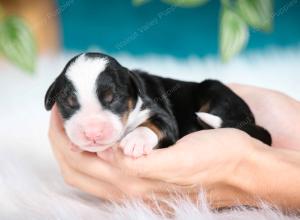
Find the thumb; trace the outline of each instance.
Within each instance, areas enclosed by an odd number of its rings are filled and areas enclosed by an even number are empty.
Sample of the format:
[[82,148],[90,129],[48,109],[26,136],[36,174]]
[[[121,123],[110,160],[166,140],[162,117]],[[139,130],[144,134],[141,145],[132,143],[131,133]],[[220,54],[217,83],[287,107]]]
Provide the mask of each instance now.
[[178,164],[174,159],[174,158],[178,159],[176,155],[176,150],[173,146],[169,148],[159,149],[153,151],[148,155],[143,156],[139,158],[132,158],[124,155],[120,148],[115,148],[114,151],[113,164],[115,165],[124,172],[129,175],[145,178],[164,180],[169,179],[170,174],[172,174],[174,169],[174,165]]

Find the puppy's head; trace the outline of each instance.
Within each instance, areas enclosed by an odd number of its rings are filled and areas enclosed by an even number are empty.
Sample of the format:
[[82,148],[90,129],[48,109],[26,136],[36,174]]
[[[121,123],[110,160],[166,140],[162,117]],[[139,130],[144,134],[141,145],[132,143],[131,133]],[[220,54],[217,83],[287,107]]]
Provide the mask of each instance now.
[[98,53],[87,53],[76,56],[69,61],[61,73],[52,84],[48,90],[45,97],[45,108],[50,111],[55,102],[64,120],[64,124],[67,135],[73,143],[82,149],[88,151],[100,151],[105,149],[119,140],[124,134],[130,113],[136,104],[138,96],[138,87],[135,76],[127,69],[121,66],[116,60],[109,56]]

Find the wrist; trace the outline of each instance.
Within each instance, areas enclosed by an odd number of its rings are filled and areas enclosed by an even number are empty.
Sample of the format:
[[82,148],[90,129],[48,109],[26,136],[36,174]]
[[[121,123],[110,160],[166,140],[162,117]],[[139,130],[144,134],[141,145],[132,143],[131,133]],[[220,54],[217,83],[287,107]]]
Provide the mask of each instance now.
[[269,147],[255,140],[254,139],[252,145],[249,146],[250,150],[245,154],[243,158],[239,163],[234,171],[231,176],[233,176],[229,182],[233,187],[241,191],[250,197],[255,197],[259,194],[260,184],[262,183],[261,172],[262,166],[265,166],[265,162],[266,158],[264,156]]
[[237,149],[229,163],[228,167],[230,167],[229,172],[223,176],[223,183],[237,190],[245,193],[251,195],[254,191],[253,189],[256,184],[255,175],[259,169],[259,165],[262,161],[260,156],[262,152],[269,148],[269,147],[256,140],[245,134],[246,135],[240,135],[235,139],[239,139],[235,144]]
[[278,149],[266,147],[256,147],[255,152],[252,156],[247,171],[248,175],[250,175],[248,183],[244,187],[245,191],[257,199],[262,200],[288,210],[289,209],[299,208],[300,204],[300,197],[295,195],[299,195],[299,190],[300,178],[299,174],[300,166],[300,152],[295,150]]
[[235,150],[231,152],[232,156],[230,161],[222,168],[223,172],[218,172],[219,174],[217,180],[214,185],[212,185],[208,191],[209,196],[212,200],[213,204],[219,207],[227,206],[244,205],[256,205],[256,199],[255,194],[257,185],[256,170],[259,169],[260,157],[256,156],[260,154],[260,151],[268,149],[268,147],[258,141],[253,139],[247,135],[243,135],[239,134],[235,139],[235,143],[231,143],[236,146]]
[[251,152],[239,165],[228,181],[231,187],[236,191],[240,192],[241,197],[246,198],[246,201],[242,204],[252,205],[256,205],[263,200],[271,204],[276,204],[277,207],[290,208],[299,207],[300,201],[295,195],[299,193],[297,189],[300,183],[299,172],[300,165],[299,158],[299,152],[280,149],[271,148],[258,141],[254,140],[253,143]]

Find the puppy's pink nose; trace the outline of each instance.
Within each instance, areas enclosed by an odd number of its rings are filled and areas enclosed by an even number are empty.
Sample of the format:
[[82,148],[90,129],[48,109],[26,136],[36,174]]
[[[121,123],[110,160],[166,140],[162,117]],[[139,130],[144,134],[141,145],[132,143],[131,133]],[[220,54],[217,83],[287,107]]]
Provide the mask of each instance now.
[[101,139],[102,135],[102,130],[99,128],[95,128],[97,127],[93,128],[92,127],[90,128],[86,128],[84,132],[85,137],[89,140],[93,141]]

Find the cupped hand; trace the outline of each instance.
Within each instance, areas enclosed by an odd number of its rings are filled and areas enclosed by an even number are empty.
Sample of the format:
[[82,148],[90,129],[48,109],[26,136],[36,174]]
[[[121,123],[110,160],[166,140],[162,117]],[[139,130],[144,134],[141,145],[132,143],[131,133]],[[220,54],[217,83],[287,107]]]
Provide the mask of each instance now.
[[[72,144],[66,135],[63,126],[62,120],[59,114],[56,106],[54,106],[51,113],[49,133],[49,137],[54,154],[59,164],[63,178],[67,184],[75,187],[95,196],[108,200],[115,201],[121,201],[125,198],[132,197],[138,197],[144,195],[150,195],[153,191],[156,195],[167,193],[164,189],[174,187],[161,181],[151,180],[147,180],[128,174],[118,167],[112,165],[98,157],[93,153],[75,151]],[[105,154],[109,154],[108,150]]]
[[[180,140],[173,147],[153,151],[150,155],[141,158],[135,159],[124,156],[122,152],[116,147],[99,154],[100,158],[94,154],[85,152],[75,152],[71,150],[72,146],[64,131],[61,119],[56,107],[54,107],[51,114],[49,136],[54,153],[59,163],[65,182],[88,193],[104,199],[115,201],[119,201],[129,197],[137,197],[146,198],[153,195],[165,197],[172,195],[173,190],[177,193],[182,191],[187,192],[191,195],[196,195],[200,187],[204,187],[208,192],[216,192],[216,186],[226,187],[233,196],[235,189],[230,187],[231,182],[227,181],[229,176],[239,168],[244,158],[251,155],[252,149],[252,142],[255,141],[243,132],[235,129],[229,129],[207,130],[194,133],[186,136]],[[218,196],[210,195],[210,201],[220,200]]]
[[245,133],[236,129],[224,128],[225,129],[206,130],[195,132],[188,135],[179,140],[176,144],[168,148],[155,150],[150,154],[140,158],[134,159],[124,156],[121,151],[115,150],[112,152],[105,152],[100,156],[114,166],[118,167],[128,174],[134,176],[145,178],[161,180],[170,183],[182,186],[190,187],[197,186],[208,187],[214,184],[227,182],[229,176],[238,170],[246,158],[251,156],[254,146],[258,145],[262,145],[267,148],[267,146],[249,136]]
[[[65,181],[69,184],[95,196],[115,201],[119,201],[126,197],[146,197],[152,193],[163,196],[169,195],[172,189],[196,192],[201,186],[207,191],[209,200],[215,205],[219,204],[232,205],[236,202],[249,204],[249,199],[242,201],[250,196],[236,182],[235,176],[243,171],[244,163],[251,158],[254,149],[270,149],[266,145],[252,138],[245,133],[235,129],[219,129],[199,131],[188,135],[179,140],[175,145],[169,148],[156,150],[149,155],[137,159],[133,159],[125,156],[115,147],[111,150],[98,154],[102,159],[93,154],[85,152],[72,152],[70,149],[72,145],[64,132],[61,120],[56,108],[54,106],[51,116],[49,136],[53,150],[61,168]],[[300,121],[300,103],[279,93],[268,90],[252,87],[231,84],[231,88],[247,102],[254,113],[258,124],[267,128],[272,133],[274,147],[298,148],[300,127],[295,121]]]

